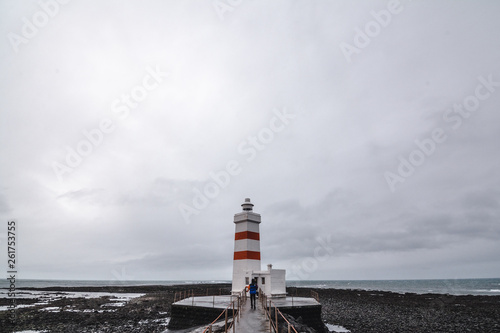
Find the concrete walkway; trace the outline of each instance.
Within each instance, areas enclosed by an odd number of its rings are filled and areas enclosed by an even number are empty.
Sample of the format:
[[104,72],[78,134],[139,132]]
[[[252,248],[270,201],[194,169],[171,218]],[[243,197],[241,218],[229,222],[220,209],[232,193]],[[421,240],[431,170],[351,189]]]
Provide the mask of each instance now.
[[248,298],[246,302],[242,308],[242,312],[239,321],[236,321],[235,331],[239,333],[247,332],[256,333],[260,333],[269,332],[269,323],[266,319],[264,311],[260,302],[257,299],[257,309],[251,309],[250,304],[250,299]]
[[204,296],[188,297],[173,304],[178,305],[198,307],[206,307],[224,309],[229,306],[234,298],[228,295],[226,296]]

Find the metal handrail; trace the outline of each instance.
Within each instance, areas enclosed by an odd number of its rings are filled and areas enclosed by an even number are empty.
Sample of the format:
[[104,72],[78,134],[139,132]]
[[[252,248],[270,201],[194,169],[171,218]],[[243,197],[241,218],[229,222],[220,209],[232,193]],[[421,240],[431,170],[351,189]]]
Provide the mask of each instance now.
[[315,300],[319,302],[319,294],[315,291],[311,290],[311,295]]
[[[235,333],[235,320],[238,321],[241,315],[241,309],[247,298],[246,288],[238,293],[237,298],[232,301],[219,315],[219,316],[204,329],[203,333],[212,333],[212,327],[224,314],[225,318],[225,326],[224,332],[228,333],[232,328],[232,332]],[[268,298],[259,287],[259,298],[261,302],[267,318],[269,321],[269,332],[278,332],[279,318],[280,316],[287,325],[288,333],[298,333],[294,326],[285,318],[283,314],[271,300],[268,301]],[[232,320],[228,322],[228,313],[232,308]],[[274,321],[271,312],[274,306]]]
[[272,320],[271,309],[273,307],[273,303],[272,300],[269,300],[269,307],[267,307],[267,295],[263,294],[261,289],[259,289],[259,297],[260,299],[266,315],[269,321],[269,332],[273,331],[277,333],[278,331],[278,315],[287,323],[288,333],[295,332],[293,333],[298,333],[297,331],[291,323],[286,319],[282,313],[274,303],[275,315],[275,322]]
[[[224,332],[228,332],[232,328],[233,333],[235,332],[235,317],[238,322],[241,315],[241,308],[246,300],[246,290],[244,289],[238,293],[237,298],[232,301],[219,315],[216,319],[209,324],[204,330],[203,333],[212,333],[212,327],[214,323],[218,321],[220,317],[224,314],[225,316],[225,328]],[[232,307],[232,319],[228,327],[228,312]],[[235,303],[237,300],[236,309],[236,317],[235,314]]]
[[[194,290],[187,290],[176,292],[175,291],[174,298],[174,303],[187,298],[192,297],[210,296],[209,293],[209,289],[207,288],[206,294],[204,293],[194,293]],[[222,295],[222,288],[219,288],[219,295]]]

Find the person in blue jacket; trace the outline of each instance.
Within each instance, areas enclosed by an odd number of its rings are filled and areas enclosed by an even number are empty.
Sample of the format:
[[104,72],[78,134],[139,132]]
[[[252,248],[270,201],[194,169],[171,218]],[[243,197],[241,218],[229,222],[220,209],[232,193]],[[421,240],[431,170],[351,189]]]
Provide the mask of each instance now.
[[254,280],[253,279],[249,287],[250,294],[251,306],[252,309],[256,309],[256,296],[258,289],[257,282]]

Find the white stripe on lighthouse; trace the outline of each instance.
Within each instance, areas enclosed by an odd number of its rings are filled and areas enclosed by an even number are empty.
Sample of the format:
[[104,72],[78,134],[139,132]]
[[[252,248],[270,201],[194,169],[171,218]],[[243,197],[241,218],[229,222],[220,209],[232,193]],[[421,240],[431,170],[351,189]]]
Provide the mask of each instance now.
[[247,231],[252,232],[259,233],[259,224],[257,223],[248,222],[244,223],[238,223],[236,224],[235,233],[243,232]]
[[243,240],[239,240],[235,242],[234,251],[234,252],[245,251],[253,251],[260,252],[260,242],[255,240],[247,239]]

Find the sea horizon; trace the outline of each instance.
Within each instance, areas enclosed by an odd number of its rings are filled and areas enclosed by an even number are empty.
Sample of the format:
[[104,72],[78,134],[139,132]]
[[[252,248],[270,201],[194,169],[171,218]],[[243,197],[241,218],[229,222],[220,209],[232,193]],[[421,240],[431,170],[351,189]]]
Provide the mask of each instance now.
[[[24,278],[16,280],[20,281],[31,281],[35,280],[40,281],[152,281],[175,282],[182,282],[186,281],[205,282],[218,281],[222,283],[231,282],[231,279],[209,279],[203,280],[197,279],[165,280],[149,279],[141,280],[137,279],[131,280],[119,280],[115,278],[109,279],[66,279],[46,278],[42,279],[34,278]],[[393,281],[432,280],[467,280],[496,279],[500,279],[500,277],[469,277],[465,278],[430,278],[408,279],[401,278],[385,279],[329,279],[331,280],[323,279],[314,279],[292,280],[286,280],[289,281]]]
[[[286,280],[287,287],[301,287],[363,290],[386,291],[401,293],[415,293],[420,294],[431,293],[461,295],[500,295],[500,278],[463,278],[459,279],[391,279],[384,280],[380,279],[374,280]],[[152,285],[163,285],[168,286],[172,285],[193,284],[222,284],[231,283],[231,280],[116,280],[80,280],[58,279],[18,279],[16,282],[16,289],[31,288],[62,287],[70,288],[75,287],[129,286]],[[1,280],[0,285],[0,289],[8,289],[8,280]]]

